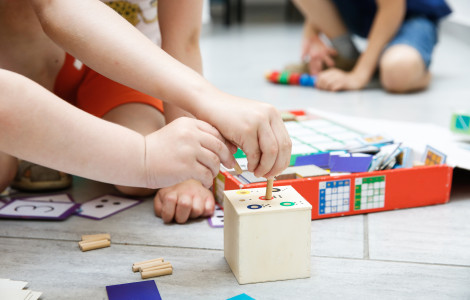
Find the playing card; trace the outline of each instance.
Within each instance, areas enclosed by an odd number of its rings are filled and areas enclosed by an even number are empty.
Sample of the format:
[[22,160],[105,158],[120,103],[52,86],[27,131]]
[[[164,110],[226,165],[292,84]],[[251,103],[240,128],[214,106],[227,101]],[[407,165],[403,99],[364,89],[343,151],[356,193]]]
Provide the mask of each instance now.
[[224,227],[224,211],[218,206],[216,206],[214,213],[214,215],[208,219],[208,221],[211,227],[216,227],[214,228],[220,227]]
[[66,194],[57,194],[53,195],[40,195],[28,197],[19,198],[15,198],[18,199],[29,200],[34,201],[53,202],[74,202],[70,195]]
[[108,295],[109,300],[127,300],[131,299],[148,300],[162,300],[154,280],[150,280],[148,281],[143,281],[124,284],[120,284],[116,285],[106,286],[106,290]]
[[111,195],[105,195],[87,202],[81,205],[81,209],[78,215],[84,217],[99,220],[113,215],[119,212],[129,208],[136,205],[142,201]]
[[3,206],[0,210],[0,218],[13,218],[36,219],[41,219],[62,220],[66,218],[76,211],[76,210],[80,205],[73,202],[53,202],[35,201],[23,199],[16,199]]

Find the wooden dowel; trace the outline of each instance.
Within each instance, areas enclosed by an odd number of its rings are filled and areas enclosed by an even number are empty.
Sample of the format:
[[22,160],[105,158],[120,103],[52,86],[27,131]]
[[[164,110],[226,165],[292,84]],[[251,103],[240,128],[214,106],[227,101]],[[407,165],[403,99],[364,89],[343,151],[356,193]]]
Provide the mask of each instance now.
[[162,269],[156,270],[143,272],[141,273],[141,277],[142,279],[146,279],[151,277],[155,277],[164,275],[168,275],[172,274],[173,269],[171,268],[164,268],[166,269]]
[[98,249],[106,247],[109,247],[111,243],[109,240],[105,239],[97,241],[83,241],[79,242],[79,246],[81,250],[83,252],[91,250]]
[[150,261],[138,263],[133,265],[132,268],[133,272],[136,272],[141,270],[141,268],[146,268],[159,265],[163,263],[163,258],[158,258],[160,259],[155,259]]
[[269,179],[267,179],[266,193],[265,198],[267,200],[271,200],[272,198],[273,181],[275,179],[271,178]]
[[81,240],[84,241],[94,241],[108,239],[106,240],[111,240],[111,237],[109,233],[106,233],[104,234],[85,235],[82,235]]
[[237,161],[235,161],[235,165],[234,168],[237,175],[239,175],[243,173],[243,171]]
[[160,265],[148,267],[142,268],[144,267],[140,267],[140,272],[145,272],[155,270],[168,268],[173,266],[171,264],[170,262],[167,262]]
[[[152,262],[147,264],[143,264],[136,266],[138,271],[140,271],[144,269],[149,268],[156,267],[161,265],[165,263],[162,261],[154,261],[156,262]],[[134,271],[134,268],[133,269]]]

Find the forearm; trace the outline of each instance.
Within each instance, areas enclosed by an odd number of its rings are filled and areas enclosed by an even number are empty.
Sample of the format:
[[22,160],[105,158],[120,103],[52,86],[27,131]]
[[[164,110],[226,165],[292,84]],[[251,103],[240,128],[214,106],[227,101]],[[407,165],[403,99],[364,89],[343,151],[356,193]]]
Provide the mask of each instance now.
[[[162,37],[162,49],[171,56],[201,75],[203,72],[202,61],[199,44],[200,33],[201,29],[202,1],[191,0],[191,2],[176,0],[160,0],[158,4],[159,20],[160,30]],[[164,103],[166,123],[168,123],[181,116],[194,117],[190,113],[171,103]]]
[[393,1],[385,0],[380,0],[376,2],[378,7],[368,38],[368,45],[366,49],[360,56],[356,65],[353,70],[353,72],[364,78],[368,82],[375,71],[381,53],[386,45],[392,38],[395,35],[403,21],[406,10],[405,0],[397,0]]
[[159,98],[174,104],[194,114],[202,110],[201,105],[204,99],[201,95],[210,92],[217,93],[216,89],[194,71],[180,63],[155,45],[129,23],[107,6],[97,0],[64,1],[56,0],[31,0],[34,6],[44,30],[53,40],[67,51],[97,71],[114,80],[134,88],[152,96]]
[[2,137],[0,141],[0,150],[16,157],[69,173],[97,180],[115,184],[142,187],[147,186],[147,178],[145,170],[145,144],[143,136],[124,127],[99,119],[76,108],[62,100],[32,81],[18,74],[0,69],[0,86],[2,92],[0,96],[0,130]]

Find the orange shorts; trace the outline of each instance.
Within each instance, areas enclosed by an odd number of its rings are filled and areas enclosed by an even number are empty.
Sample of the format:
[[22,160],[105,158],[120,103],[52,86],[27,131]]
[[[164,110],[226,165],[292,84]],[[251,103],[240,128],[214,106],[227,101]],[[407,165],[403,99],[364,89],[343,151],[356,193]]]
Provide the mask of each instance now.
[[102,117],[111,110],[123,104],[130,103],[143,103],[154,107],[163,113],[163,104],[161,100],[157,99],[113,81],[101,75],[83,64],[70,55],[66,54],[65,62],[58,74],[55,82],[54,93],[58,96],[79,108],[98,117]]

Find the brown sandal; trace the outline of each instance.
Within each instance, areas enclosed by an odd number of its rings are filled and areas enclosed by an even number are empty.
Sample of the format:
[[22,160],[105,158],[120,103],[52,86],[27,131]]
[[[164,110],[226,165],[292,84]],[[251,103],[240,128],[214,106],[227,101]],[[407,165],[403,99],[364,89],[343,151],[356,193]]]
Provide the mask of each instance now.
[[70,187],[72,183],[72,176],[68,174],[22,160],[19,161],[17,174],[11,186],[14,189],[26,191],[40,191],[64,189]]

